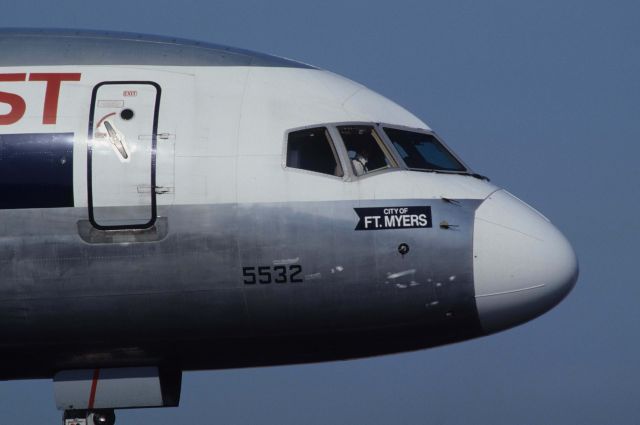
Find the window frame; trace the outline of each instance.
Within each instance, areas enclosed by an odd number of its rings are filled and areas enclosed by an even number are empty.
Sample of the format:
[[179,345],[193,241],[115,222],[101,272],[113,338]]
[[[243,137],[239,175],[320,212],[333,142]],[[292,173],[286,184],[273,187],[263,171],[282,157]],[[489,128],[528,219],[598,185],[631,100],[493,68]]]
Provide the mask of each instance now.
[[[446,174],[466,174],[473,173],[473,171],[442,139],[436,132],[422,128],[417,128],[399,125],[395,125],[382,123],[378,124],[381,133],[384,138],[386,143],[391,146],[394,152],[399,158],[399,160],[405,170],[411,171],[430,172]],[[401,157],[393,142],[389,137],[384,130],[385,127],[400,130],[424,134],[434,137],[447,151],[455,159],[464,167],[464,170],[442,170],[432,169],[414,168],[407,166],[406,162]]]
[[[337,146],[343,144],[336,144],[334,135],[331,130],[333,124],[322,123],[293,128],[286,131],[284,137],[281,165],[285,171],[291,171],[311,175],[321,176],[338,180],[343,181],[347,180],[349,174],[345,170],[345,165],[343,160],[343,156],[340,151],[345,146]],[[342,176],[338,176],[326,173],[319,172],[306,169],[287,166],[287,161],[289,137],[290,134],[299,131],[307,130],[316,128],[324,128],[327,133],[329,143],[337,163],[341,166],[343,174]]]
[[[323,124],[329,129],[333,139],[339,141],[339,153],[343,158],[343,162],[346,162],[346,167],[342,170],[349,170],[344,175],[349,177],[344,180],[352,181],[390,172],[395,172],[405,170],[406,166],[399,156],[394,147],[390,143],[385,133],[381,133],[380,123],[368,121],[343,121]],[[379,145],[385,155],[395,163],[394,165],[368,172],[360,176],[356,175],[353,169],[352,162],[349,156],[343,139],[338,128],[342,126],[367,126],[373,128]]]
[[[335,131],[338,138],[341,142],[341,147],[343,148],[346,160],[347,160],[349,172],[352,178],[359,179],[393,170],[397,170],[401,168],[395,150],[390,149],[388,142],[383,137],[378,127],[378,123],[368,122],[342,122],[340,123],[332,123],[331,126]],[[391,160],[393,164],[386,167],[380,168],[366,173],[359,176],[355,174],[353,167],[352,161],[349,157],[345,142],[340,133],[339,127],[348,127],[350,126],[356,126],[371,127],[374,132],[374,138],[385,156]]]
[[[474,174],[474,172],[443,140],[435,131],[429,129],[377,122],[365,121],[339,121],[341,122],[319,123],[292,128],[285,131],[281,159],[281,165],[284,170],[311,175],[321,176],[343,181],[354,181],[390,172],[405,171],[414,171],[443,174],[462,175]],[[395,129],[425,134],[432,136],[464,167],[464,171],[425,169],[408,167],[393,143],[384,130],[385,127]],[[298,168],[287,166],[288,141],[290,133],[315,128],[323,128],[328,132],[330,146],[343,171],[343,176],[339,176]],[[383,153],[393,161],[395,165],[379,169],[357,176],[355,173],[344,142],[338,128],[342,126],[368,126],[373,128]]]

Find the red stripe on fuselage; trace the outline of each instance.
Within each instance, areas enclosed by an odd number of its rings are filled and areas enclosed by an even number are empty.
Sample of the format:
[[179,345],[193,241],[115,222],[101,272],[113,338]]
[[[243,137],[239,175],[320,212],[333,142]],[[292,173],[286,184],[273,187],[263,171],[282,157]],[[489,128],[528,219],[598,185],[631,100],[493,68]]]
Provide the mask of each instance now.
[[95,369],[93,375],[90,393],[88,405],[88,409],[93,409],[95,400],[95,398],[99,376],[99,369]]

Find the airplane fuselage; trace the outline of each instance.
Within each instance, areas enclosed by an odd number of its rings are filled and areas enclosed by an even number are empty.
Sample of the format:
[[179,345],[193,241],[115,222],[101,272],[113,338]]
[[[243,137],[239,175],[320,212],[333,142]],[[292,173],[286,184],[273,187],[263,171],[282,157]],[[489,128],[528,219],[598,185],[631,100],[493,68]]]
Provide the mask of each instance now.
[[[435,136],[417,117],[364,87],[329,72],[287,60],[212,46],[128,37],[7,32],[0,35],[0,234],[0,379],[50,377],[60,370],[166,364],[181,370],[208,369],[337,360],[425,348],[481,336],[531,319],[559,302],[575,283],[577,268],[573,251],[561,234],[540,214],[462,165],[459,171],[412,168],[393,138],[392,130]],[[326,173],[307,168],[290,154],[296,133],[328,139],[336,159]],[[387,159],[378,170],[357,171],[346,143],[351,136],[373,135]]]

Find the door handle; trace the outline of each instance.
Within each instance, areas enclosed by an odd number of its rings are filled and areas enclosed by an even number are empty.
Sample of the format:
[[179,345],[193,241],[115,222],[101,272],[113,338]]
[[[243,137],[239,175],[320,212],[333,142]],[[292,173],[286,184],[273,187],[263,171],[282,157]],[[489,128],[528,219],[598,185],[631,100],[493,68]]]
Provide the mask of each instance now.
[[103,123],[107,131],[109,138],[111,142],[116,148],[120,154],[124,159],[128,159],[128,154],[120,137],[115,129],[109,121],[105,120]]

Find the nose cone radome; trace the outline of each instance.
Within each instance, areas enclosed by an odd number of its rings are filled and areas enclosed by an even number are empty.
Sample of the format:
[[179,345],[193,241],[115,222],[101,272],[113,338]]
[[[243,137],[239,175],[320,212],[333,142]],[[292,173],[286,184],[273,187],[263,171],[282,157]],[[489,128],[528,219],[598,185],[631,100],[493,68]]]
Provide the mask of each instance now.
[[476,302],[482,327],[486,333],[495,332],[525,322],[542,314],[558,304],[574,287],[578,274],[578,265],[575,253],[566,238],[541,214],[506,191],[500,190],[488,197],[476,211],[474,231],[474,275]]

